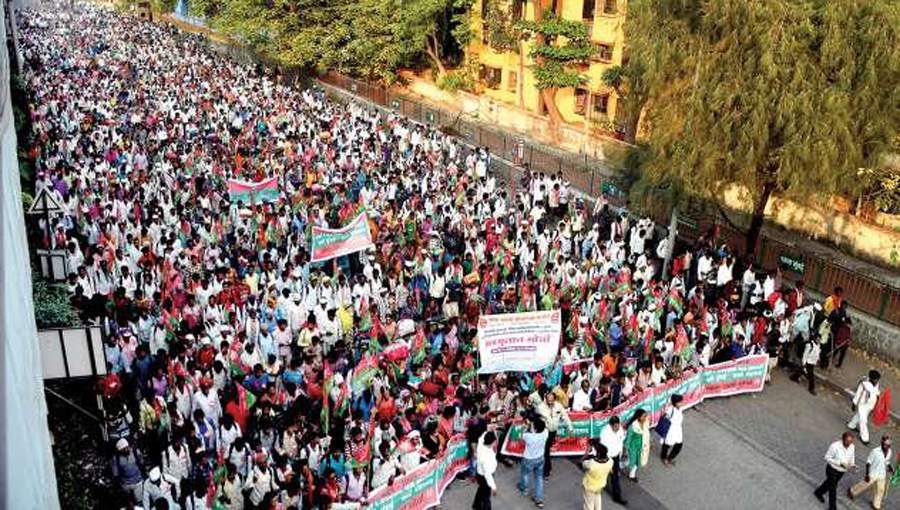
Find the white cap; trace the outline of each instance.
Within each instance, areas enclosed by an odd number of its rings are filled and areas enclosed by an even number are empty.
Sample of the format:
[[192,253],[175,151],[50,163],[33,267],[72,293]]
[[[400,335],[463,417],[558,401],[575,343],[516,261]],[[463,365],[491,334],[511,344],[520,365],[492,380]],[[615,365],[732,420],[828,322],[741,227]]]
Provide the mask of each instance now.
[[118,451],[122,451],[128,448],[129,446],[128,440],[124,438],[120,438],[116,443],[115,446]]
[[155,482],[160,480],[161,476],[161,471],[159,467],[155,467],[149,471],[149,477],[150,481]]

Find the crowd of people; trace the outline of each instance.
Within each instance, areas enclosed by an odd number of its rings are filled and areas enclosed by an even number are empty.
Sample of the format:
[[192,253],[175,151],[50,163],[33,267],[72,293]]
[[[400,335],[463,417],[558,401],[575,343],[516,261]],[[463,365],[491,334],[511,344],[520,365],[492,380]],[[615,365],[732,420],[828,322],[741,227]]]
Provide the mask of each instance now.
[[[45,246],[65,251],[72,302],[82,319],[104,327],[109,374],[99,388],[107,409],[111,466],[123,508],[326,509],[337,503],[365,503],[370,493],[441,453],[452,436],[464,435],[471,447],[471,473],[479,483],[478,508],[489,508],[497,460],[495,451],[512,419],[530,420],[519,488],[543,507],[543,480],[553,472],[549,448],[569,424],[567,411],[608,411],[648,389],[696,368],[760,352],[799,365],[813,386],[813,367],[850,338],[850,322],[839,290],[822,306],[807,301],[800,283],[790,288],[777,272],[764,272],[737,255],[711,231],[689,247],[671,245],[664,228],[599,200],[587,202],[558,174],[525,167],[516,182],[497,182],[488,150],[471,148],[437,129],[359,105],[330,101],[321,90],[293,88],[268,71],[222,59],[201,38],[80,3],[75,15],[64,10],[24,13],[21,31],[32,110],[37,187],[52,193],[67,211],[43,226]],[[560,309],[564,326],[557,361],[541,372],[478,375],[477,334],[478,315]],[[635,483],[651,449],[647,411],[638,411],[630,423],[613,422],[595,449],[614,459],[613,496],[620,501],[619,465]],[[311,227],[339,228],[364,212],[376,247],[325,262],[310,263]],[[276,176],[280,198],[270,203],[242,203],[228,195],[227,180],[258,181]],[[661,457],[669,466],[681,450],[681,410],[674,398]]]

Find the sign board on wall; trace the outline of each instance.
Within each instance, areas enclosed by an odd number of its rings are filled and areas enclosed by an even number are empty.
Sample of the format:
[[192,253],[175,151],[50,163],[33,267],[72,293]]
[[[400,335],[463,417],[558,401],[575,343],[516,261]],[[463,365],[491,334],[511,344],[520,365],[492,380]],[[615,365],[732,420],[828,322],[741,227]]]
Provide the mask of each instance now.
[[781,253],[778,257],[778,264],[781,270],[803,275],[805,271],[805,262],[803,256],[786,253]]

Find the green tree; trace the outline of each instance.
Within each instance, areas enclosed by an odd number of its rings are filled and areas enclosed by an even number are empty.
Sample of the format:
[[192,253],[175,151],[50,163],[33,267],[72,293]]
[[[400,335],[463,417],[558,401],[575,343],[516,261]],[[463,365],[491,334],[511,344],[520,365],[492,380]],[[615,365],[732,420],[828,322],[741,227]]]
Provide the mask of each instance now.
[[766,207],[773,194],[805,198],[854,188],[856,169],[878,159],[900,126],[900,78],[900,48],[898,4],[889,0],[845,1],[771,0],[764,2],[713,0],[633,0],[628,15],[656,17],[646,23],[666,28],[632,35],[631,43],[645,52],[640,58],[649,64],[644,71],[649,90],[644,115],[649,137],[650,156],[645,170],[654,177],[675,176],[687,189],[716,200],[729,185],[736,184],[748,191],[753,207],[747,238],[748,252],[755,252]]
[[445,71],[447,61],[460,54],[459,49],[469,35],[467,15],[471,0],[210,0],[193,0],[192,9],[205,15],[213,29],[233,38],[262,55],[284,65],[333,69],[356,75],[390,82],[395,80],[400,67],[417,65],[424,58],[442,75]]
[[534,39],[530,54],[535,62],[532,68],[537,87],[541,93],[541,100],[549,115],[551,127],[556,128],[561,124],[562,118],[555,101],[556,94],[560,89],[574,87],[586,83],[587,79],[578,67],[587,62],[593,50],[589,41],[589,31],[583,22],[562,19],[552,12],[544,14],[539,2],[535,2],[535,21],[522,21],[517,24],[518,28]]

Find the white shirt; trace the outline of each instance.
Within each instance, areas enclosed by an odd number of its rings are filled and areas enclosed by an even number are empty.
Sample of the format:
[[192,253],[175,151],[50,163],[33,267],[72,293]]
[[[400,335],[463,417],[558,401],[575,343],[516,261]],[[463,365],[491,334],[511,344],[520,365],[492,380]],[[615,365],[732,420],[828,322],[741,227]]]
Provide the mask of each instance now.
[[673,446],[683,442],[683,411],[679,408],[673,407],[669,414],[671,424],[664,441],[665,445]]
[[592,411],[592,406],[590,402],[589,392],[585,392],[583,389],[579,389],[579,390],[575,392],[572,402],[572,409],[575,411]]
[[870,381],[864,380],[858,386],[854,396],[853,403],[859,407],[862,411],[870,410],[874,408],[879,396],[880,391],[877,385],[873,385]]
[[815,340],[811,340],[806,343],[803,352],[802,361],[804,365],[815,365],[819,360],[821,348],[819,342]]
[[600,443],[607,448],[608,457],[613,458],[617,457],[621,454],[625,437],[625,432],[620,425],[618,432],[613,430],[612,426],[608,425],[602,429],[600,436]]
[[496,455],[493,449],[483,444],[483,437],[479,441],[476,452],[476,473],[484,477],[487,483],[492,490],[496,490],[497,486],[493,476],[497,468],[497,464]]
[[706,255],[702,255],[698,260],[697,272],[698,280],[705,280],[708,274],[712,269],[712,259]]
[[890,459],[892,458],[892,452],[889,448],[886,455],[879,444],[877,448],[872,449],[867,459],[867,463],[869,467],[868,471],[870,479],[877,480],[886,478],[887,472],[887,467],[890,463]]
[[855,465],[855,449],[853,443],[848,447],[843,446],[843,441],[839,440],[832,443],[829,447],[824,458],[830,467],[840,472],[845,472],[850,467]]
[[523,439],[525,443],[525,449],[522,457],[527,460],[532,460],[542,458],[544,457],[545,447],[548,436],[546,428],[542,433],[532,432],[527,432],[523,434]]

